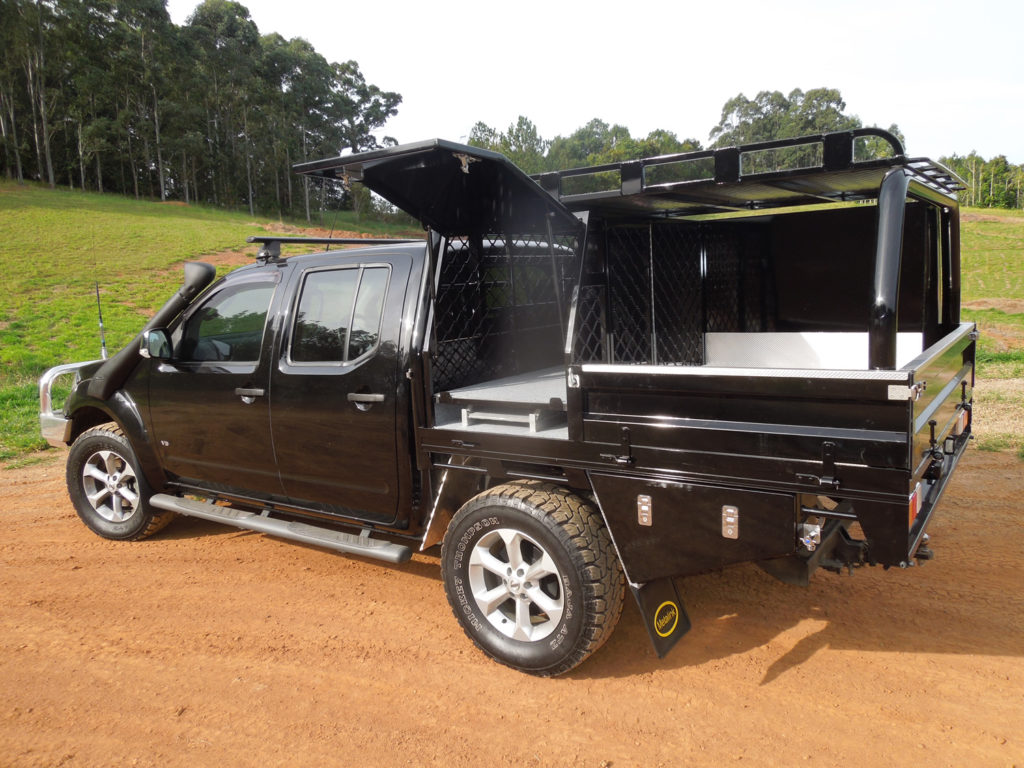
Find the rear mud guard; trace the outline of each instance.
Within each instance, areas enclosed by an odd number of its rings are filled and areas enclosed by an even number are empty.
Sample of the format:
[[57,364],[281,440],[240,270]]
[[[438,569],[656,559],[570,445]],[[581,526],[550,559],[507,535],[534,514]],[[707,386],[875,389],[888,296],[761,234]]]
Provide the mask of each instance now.
[[691,622],[680,598],[674,582],[671,578],[663,578],[638,586],[630,585],[630,589],[637,602],[647,630],[658,658],[664,658],[683,635],[691,629]]

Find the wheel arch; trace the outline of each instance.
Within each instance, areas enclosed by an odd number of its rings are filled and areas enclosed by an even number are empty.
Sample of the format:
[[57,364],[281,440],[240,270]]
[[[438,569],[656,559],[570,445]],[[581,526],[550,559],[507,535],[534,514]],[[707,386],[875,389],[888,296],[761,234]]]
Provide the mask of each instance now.
[[608,522],[599,504],[587,473],[575,472],[564,477],[542,476],[535,474],[510,474],[505,471],[496,472],[479,458],[452,454],[444,466],[434,465],[441,470],[440,478],[434,487],[432,506],[425,525],[421,540],[420,552],[441,542],[455,514],[469,501],[495,487],[520,481],[539,480],[584,499],[602,519],[607,528]]
[[111,422],[115,424],[121,429],[129,443],[150,486],[157,491],[166,484],[166,475],[163,470],[137,405],[124,391],[118,391],[110,399],[105,401],[87,397],[72,403],[70,414],[72,425],[69,437],[72,443],[81,435],[94,427]]

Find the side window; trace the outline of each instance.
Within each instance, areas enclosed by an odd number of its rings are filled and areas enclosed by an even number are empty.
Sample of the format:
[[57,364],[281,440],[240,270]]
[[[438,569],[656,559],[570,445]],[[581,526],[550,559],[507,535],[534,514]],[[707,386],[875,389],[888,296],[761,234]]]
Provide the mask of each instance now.
[[219,361],[232,362],[258,362],[267,314],[275,286],[270,283],[243,283],[223,289],[213,296],[185,322],[176,334],[175,345],[178,359],[184,362]]
[[291,361],[299,363],[324,362],[341,363],[344,359],[344,352],[355,292],[359,276],[359,269],[312,272],[307,275],[303,284],[291,346]]
[[388,283],[390,268],[373,266],[309,272],[304,278],[289,352],[289,361],[293,363],[338,364],[355,360],[376,348],[379,339],[381,316]]

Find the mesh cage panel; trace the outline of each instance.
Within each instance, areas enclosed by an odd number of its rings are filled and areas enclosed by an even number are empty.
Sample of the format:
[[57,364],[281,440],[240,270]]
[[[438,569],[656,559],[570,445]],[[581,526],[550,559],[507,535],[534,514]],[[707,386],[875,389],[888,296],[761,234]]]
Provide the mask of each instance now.
[[650,264],[650,237],[648,228],[619,228],[609,230],[607,239],[609,298],[609,333],[612,345],[611,356],[612,362],[647,363],[652,361],[650,310],[651,305]]
[[663,365],[702,365],[705,361],[705,333],[773,330],[775,309],[769,242],[763,229],[733,225],[718,226],[658,222],[647,227],[623,226],[610,228],[605,235],[605,270],[587,275],[577,299],[573,362],[653,363]]
[[652,284],[655,313],[655,341],[656,363],[667,364],[701,365],[704,361],[703,316],[703,299],[701,283],[701,239],[699,229],[669,225],[655,225],[652,229],[654,263]]
[[601,285],[589,285],[581,287],[577,300],[575,337],[573,352],[573,360],[578,363],[607,362],[606,347],[605,286]]
[[577,242],[574,236],[555,237],[554,249],[545,238],[529,235],[491,236],[481,238],[461,237],[450,239],[442,256],[436,298],[433,385],[436,392],[551,366],[561,362],[564,339],[564,305],[574,286],[578,269]]
[[740,256],[738,237],[731,231],[709,230],[706,239],[706,271],[704,283],[705,313],[705,332],[725,331],[740,331],[739,294]]

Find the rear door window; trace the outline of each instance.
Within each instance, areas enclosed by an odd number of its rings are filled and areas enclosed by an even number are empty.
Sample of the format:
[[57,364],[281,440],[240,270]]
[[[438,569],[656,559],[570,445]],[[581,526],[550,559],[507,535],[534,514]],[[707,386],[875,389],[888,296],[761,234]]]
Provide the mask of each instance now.
[[381,318],[390,272],[390,267],[382,265],[311,271],[304,277],[289,347],[288,360],[291,364],[323,365],[328,364],[339,365],[353,362],[373,353],[379,342]]

